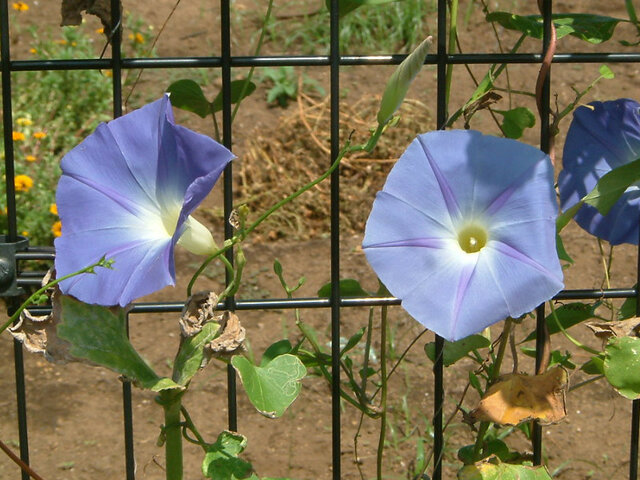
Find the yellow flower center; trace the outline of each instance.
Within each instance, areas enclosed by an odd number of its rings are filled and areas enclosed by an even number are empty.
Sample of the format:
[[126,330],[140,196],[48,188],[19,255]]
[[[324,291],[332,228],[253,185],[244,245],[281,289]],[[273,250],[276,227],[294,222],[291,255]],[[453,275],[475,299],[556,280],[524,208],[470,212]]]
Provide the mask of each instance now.
[[469,224],[462,228],[458,233],[458,242],[462,250],[467,253],[474,253],[478,252],[486,245],[488,238],[487,231],[482,227],[476,224]]

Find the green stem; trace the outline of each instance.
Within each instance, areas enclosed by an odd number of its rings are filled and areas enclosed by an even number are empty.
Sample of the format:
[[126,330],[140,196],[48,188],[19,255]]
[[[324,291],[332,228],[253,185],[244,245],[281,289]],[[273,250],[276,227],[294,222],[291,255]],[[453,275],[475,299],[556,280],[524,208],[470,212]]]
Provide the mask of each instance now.
[[[504,328],[501,336],[497,354],[490,372],[487,384],[489,387],[499,377],[501,366],[509,341],[510,333],[513,323],[512,318],[506,318]],[[481,421],[474,447],[474,460],[478,461],[483,445],[485,435],[491,423],[487,421]]]
[[172,390],[165,390],[160,392],[159,399],[164,411],[164,424],[163,429],[165,440],[166,480],[183,480],[183,457],[182,446],[181,399],[184,392]]
[[[260,53],[266,33],[267,25],[270,18],[273,5],[273,0],[269,0],[267,10],[264,18],[260,35],[254,54],[254,57],[258,57]],[[240,105],[244,97],[253,76],[255,70],[255,66],[252,66],[243,85],[241,93],[238,102],[236,102],[231,118],[231,123],[233,124]]]
[[39,289],[34,293],[24,302],[20,306],[9,319],[6,323],[0,326],[0,333],[1,333],[14,323],[19,317],[22,312],[30,305],[50,288],[67,279],[85,273],[94,273],[95,267],[101,267],[110,268],[112,262],[103,258],[97,262],[76,272],[64,276],[53,280]]
[[185,407],[181,406],[181,412],[184,419],[184,424],[186,428],[194,434],[198,443],[205,452],[207,452],[207,444],[206,442],[197,429]]
[[[455,54],[456,45],[457,29],[458,5],[458,0],[451,0],[449,4],[450,8],[450,23],[449,28],[448,51],[449,54]],[[446,90],[445,95],[446,99],[445,103],[447,110],[446,116],[448,113],[448,108],[451,89],[453,70],[453,64],[448,64],[446,74]]]
[[381,378],[381,391],[380,408],[381,412],[380,419],[380,428],[376,464],[377,480],[382,480],[382,467],[383,455],[386,432],[387,412],[386,408],[387,398],[387,389],[388,385],[386,363],[387,331],[387,311],[388,307],[384,305],[381,312],[381,353],[380,358],[381,370],[380,374]]

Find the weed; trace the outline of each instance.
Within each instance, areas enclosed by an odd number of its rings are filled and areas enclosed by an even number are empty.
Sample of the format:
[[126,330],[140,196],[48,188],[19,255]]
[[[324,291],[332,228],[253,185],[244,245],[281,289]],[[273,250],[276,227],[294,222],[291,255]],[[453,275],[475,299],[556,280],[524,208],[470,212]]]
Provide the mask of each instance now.
[[290,66],[275,68],[265,68],[262,73],[261,80],[269,83],[272,85],[267,94],[267,103],[277,102],[278,105],[283,108],[288,105],[289,100],[295,100],[298,94],[299,85],[302,85],[303,90],[312,89],[321,96],[325,95],[324,89],[313,79],[304,75],[299,79],[295,72],[294,68]]

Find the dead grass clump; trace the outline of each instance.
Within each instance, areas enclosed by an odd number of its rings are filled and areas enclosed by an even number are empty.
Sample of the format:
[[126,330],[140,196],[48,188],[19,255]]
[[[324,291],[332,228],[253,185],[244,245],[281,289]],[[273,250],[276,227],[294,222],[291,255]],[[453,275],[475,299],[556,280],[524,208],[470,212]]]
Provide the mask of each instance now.
[[[300,93],[295,109],[270,130],[261,129],[247,141],[245,154],[235,163],[237,184],[235,188],[236,204],[246,203],[255,217],[288,195],[317,178],[330,167],[330,116],[329,99],[315,100]],[[340,205],[342,232],[348,234],[363,232],[375,193],[382,188],[387,174],[399,156],[417,134],[433,128],[430,112],[424,104],[416,100],[406,100],[400,110],[400,120],[397,125],[387,130],[372,153],[361,152],[343,159],[340,169]],[[325,235],[329,233],[330,183],[326,180],[282,208],[268,219],[264,228],[270,238],[306,239]],[[368,138],[369,129],[375,126],[380,97],[367,96],[350,106],[341,106],[340,119],[341,146],[352,132],[352,144],[364,143]]]

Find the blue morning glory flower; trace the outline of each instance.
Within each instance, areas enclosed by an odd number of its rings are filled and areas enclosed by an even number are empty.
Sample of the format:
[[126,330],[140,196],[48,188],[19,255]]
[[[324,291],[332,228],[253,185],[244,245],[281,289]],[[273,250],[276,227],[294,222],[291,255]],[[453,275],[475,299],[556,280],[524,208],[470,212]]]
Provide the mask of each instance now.
[[563,286],[563,275],[556,251],[555,228],[557,205],[553,185],[553,170],[549,159],[542,151],[514,140],[483,135],[479,132],[467,130],[432,132],[420,135],[412,142],[390,172],[382,191],[378,193],[366,226],[363,248],[369,263],[390,292],[401,300],[406,311],[426,327],[448,340],[454,341],[481,331],[486,327],[507,317],[519,317],[555,295]]
[[[599,179],[611,170],[640,158],[640,103],[629,99],[620,99],[615,101],[595,102],[577,108],[567,134],[563,155],[563,169],[560,173],[558,183],[562,210],[565,211],[577,203],[595,187]],[[574,218],[581,227],[590,233],[609,242],[613,245],[624,243],[638,244],[638,229],[640,210],[640,185],[631,185],[606,215],[602,216],[594,206],[586,204],[580,208]]]
[[55,266],[58,277],[74,272],[94,263],[104,256],[114,261],[113,269],[97,269],[95,274],[80,275],[60,283],[62,292],[92,304],[125,306],[137,298],[175,283],[174,246],[179,244],[196,254],[211,254],[216,248],[211,233],[190,215],[211,190],[233,154],[212,139],[175,124],[169,99],[165,94],[163,98],[99,127],[61,160],[62,173],[55,197],[62,226],[62,236],[55,240],[56,257]]

